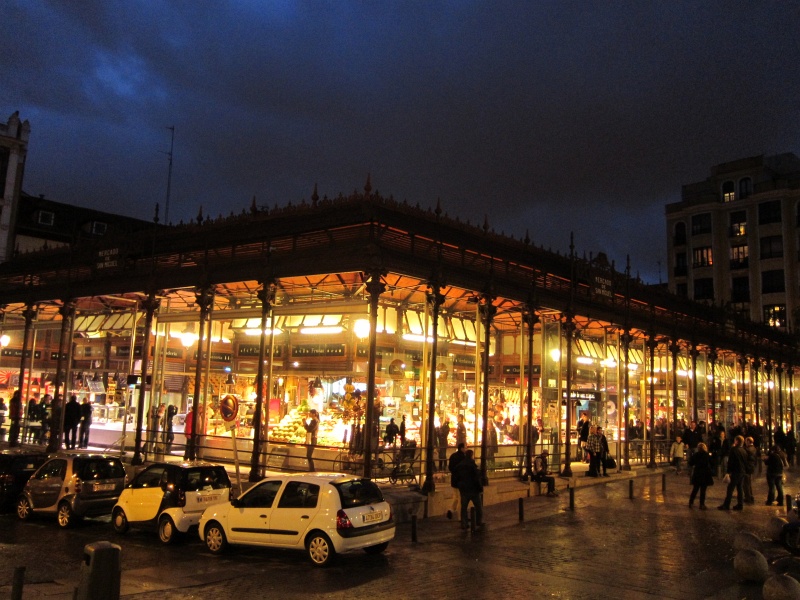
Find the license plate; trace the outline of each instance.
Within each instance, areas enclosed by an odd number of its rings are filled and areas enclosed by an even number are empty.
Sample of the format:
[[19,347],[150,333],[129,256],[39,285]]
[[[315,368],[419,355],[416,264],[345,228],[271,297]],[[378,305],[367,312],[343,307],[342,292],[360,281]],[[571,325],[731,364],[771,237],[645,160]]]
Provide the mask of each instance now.
[[107,491],[111,491],[115,489],[115,484],[111,483],[107,483],[109,484],[94,484],[94,491],[97,492]]
[[214,503],[218,501],[220,497],[219,495],[213,495],[211,496],[198,496],[197,501],[198,504],[207,503]]
[[365,513],[363,516],[363,522],[367,523],[379,521],[382,519],[382,512],[373,512],[369,513]]

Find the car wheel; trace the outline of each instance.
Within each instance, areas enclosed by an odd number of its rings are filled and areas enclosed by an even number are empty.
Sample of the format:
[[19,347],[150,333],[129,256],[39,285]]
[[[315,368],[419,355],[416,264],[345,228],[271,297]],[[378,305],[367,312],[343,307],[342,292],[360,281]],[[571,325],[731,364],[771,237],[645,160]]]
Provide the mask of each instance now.
[[168,515],[164,515],[159,519],[158,532],[160,540],[165,544],[169,544],[175,541],[178,533],[175,527],[173,520]]
[[31,516],[33,511],[29,501],[25,496],[21,496],[18,500],[17,505],[17,515],[20,520],[29,520]]
[[74,514],[70,506],[67,502],[62,502],[58,507],[57,518],[59,526],[63,528],[67,528],[72,524],[75,519]]
[[372,555],[376,555],[384,552],[388,547],[388,542],[384,542],[382,543],[364,548],[365,553]]
[[321,532],[313,532],[309,537],[306,545],[309,557],[314,564],[321,567],[329,565],[333,560],[335,556],[335,550],[333,545],[328,536]]
[[206,526],[205,533],[205,537],[206,545],[210,552],[214,554],[220,554],[226,549],[228,544],[223,527],[217,521],[212,521]]
[[129,528],[129,524],[127,518],[123,509],[118,508],[113,511],[112,517],[112,524],[115,531],[120,534],[123,534],[127,532]]

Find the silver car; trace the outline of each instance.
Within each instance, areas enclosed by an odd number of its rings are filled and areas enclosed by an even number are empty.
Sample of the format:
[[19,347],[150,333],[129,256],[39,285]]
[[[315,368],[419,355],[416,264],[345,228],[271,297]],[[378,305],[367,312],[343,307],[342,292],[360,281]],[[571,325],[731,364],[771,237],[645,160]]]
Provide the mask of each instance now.
[[119,458],[115,456],[84,454],[75,454],[54,457],[43,464],[29,479],[17,501],[17,514],[20,519],[27,520],[34,514],[50,514],[57,515],[58,524],[62,527],[69,527],[76,519],[110,514],[124,488],[126,475],[125,469]]

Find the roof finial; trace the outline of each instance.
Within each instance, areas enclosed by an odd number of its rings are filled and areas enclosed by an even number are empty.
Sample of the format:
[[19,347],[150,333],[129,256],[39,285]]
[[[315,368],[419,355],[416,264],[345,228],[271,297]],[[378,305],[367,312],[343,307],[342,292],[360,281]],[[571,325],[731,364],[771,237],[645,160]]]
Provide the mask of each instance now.
[[531,242],[531,240],[529,235],[529,231],[530,230],[526,229],[526,234],[524,239],[524,243],[528,246]]
[[441,201],[439,197],[437,197],[437,205],[435,211],[434,211],[438,220],[442,213],[441,205]]
[[319,199],[317,187],[317,183],[315,181],[314,188],[311,198],[312,200],[312,206],[316,206]]
[[197,218],[197,222],[198,224],[202,224],[203,222],[203,213],[202,204],[199,209],[199,212]]
[[489,229],[488,214],[485,214],[485,219],[483,227],[484,233],[488,233]]
[[368,173],[366,183],[364,187],[365,194],[367,198],[369,198],[371,190],[370,173]]
[[258,212],[258,208],[256,202],[256,197],[257,196],[253,195],[250,210],[251,214],[255,214],[254,215]]

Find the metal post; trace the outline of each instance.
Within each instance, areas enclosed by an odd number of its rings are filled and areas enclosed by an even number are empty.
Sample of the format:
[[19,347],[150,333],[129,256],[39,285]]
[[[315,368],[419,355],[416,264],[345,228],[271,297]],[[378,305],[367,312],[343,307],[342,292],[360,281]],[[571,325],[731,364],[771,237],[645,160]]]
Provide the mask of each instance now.
[[379,299],[386,286],[382,281],[380,272],[373,272],[369,277],[366,288],[370,296],[370,313],[369,318],[370,324],[368,370],[367,379],[367,403],[365,417],[365,429],[363,434],[364,444],[364,477],[368,478],[372,476],[371,470],[372,460],[372,436],[375,425],[375,375],[377,351],[377,316]]
[[437,278],[432,278],[427,295],[427,300],[432,310],[432,335],[430,367],[430,384],[428,401],[426,457],[426,477],[421,489],[423,493],[432,494],[435,490],[434,472],[435,474],[434,456],[436,452],[435,437],[435,426],[434,422],[435,414],[436,386],[437,353],[438,343],[438,321],[440,308],[444,301],[444,295],[440,292],[441,286]]
[[[266,336],[267,318],[272,308],[275,298],[276,285],[274,281],[265,281],[257,295],[261,303],[261,316],[259,340],[259,359],[256,380],[256,402],[253,417],[253,447],[251,457],[251,469],[248,478],[250,482],[255,482],[261,479],[260,463],[262,418],[264,399],[264,364],[266,348]],[[273,331],[275,327],[273,319],[270,319],[270,326]],[[267,399],[268,403],[271,390],[268,390]]]
[[160,307],[160,300],[155,297],[155,292],[151,291],[146,299],[142,301],[142,306],[145,310],[145,321],[143,334],[141,378],[138,403],[137,408],[137,423],[135,435],[135,442],[134,455],[131,460],[131,464],[135,466],[142,465],[144,461],[142,455],[142,432],[144,416],[144,401],[146,389],[147,369],[149,354],[149,347],[152,324],[155,312]]

